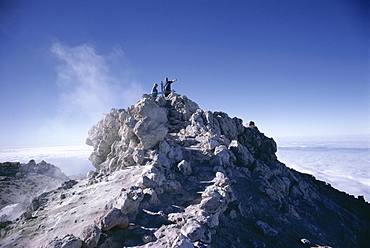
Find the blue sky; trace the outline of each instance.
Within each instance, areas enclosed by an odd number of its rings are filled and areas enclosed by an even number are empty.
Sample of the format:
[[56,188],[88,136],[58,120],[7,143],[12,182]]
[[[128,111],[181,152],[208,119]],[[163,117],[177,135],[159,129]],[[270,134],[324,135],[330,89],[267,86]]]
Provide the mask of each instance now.
[[223,111],[243,119],[245,123],[253,119],[262,132],[271,137],[311,135],[369,134],[369,4],[365,1],[269,1],[265,0],[225,1],[192,0],[170,1],[118,1],[74,0],[34,1],[2,0],[0,4],[0,94],[1,100],[0,147],[31,146],[83,143],[90,127],[112,108],[125,108],[137,101],[143,93],[150,92],[153,83],[162,81],[164,77],[179,79],[173,86],[176,91],[197,102],[203,110]]

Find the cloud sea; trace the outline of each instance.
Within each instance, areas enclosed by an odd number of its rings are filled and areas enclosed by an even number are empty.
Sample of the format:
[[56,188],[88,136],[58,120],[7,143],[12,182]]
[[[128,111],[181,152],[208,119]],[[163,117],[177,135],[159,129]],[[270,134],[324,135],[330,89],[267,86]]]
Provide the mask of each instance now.
[[355,196],[363,195],[366,201],[370,201],[370,148],[369,144],[370,140],[370,135],[358,135],[346,136],[313,137],[299,137],[279,138],[275,139],[278,144],[278,159],[289,167],[301,172],[313,175],[319,180],[326,181],[339,190],[344,191]]

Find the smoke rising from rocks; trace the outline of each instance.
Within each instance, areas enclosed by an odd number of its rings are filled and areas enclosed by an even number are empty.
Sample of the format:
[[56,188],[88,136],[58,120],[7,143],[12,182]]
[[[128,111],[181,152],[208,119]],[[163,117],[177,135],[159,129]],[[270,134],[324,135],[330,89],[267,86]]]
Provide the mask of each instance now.
[[132,70],[125,58],[124,53],[120,47],[116,47],[108,54],[98,53],[94,46],[87,44],[72,47],[55,41],[50,50],[60,64],[56,67],[57,79],[55,83],[59,94],[58,102],[54,117],[50,118],[43,123],[40,128],[38,137],[44,137],[40,142],[44,144],[70,144],[83,143],[86,137],[88,128],[94,123],[101,118],[102,114],[108,112],[113,107],[123,108],[127,106],[135,100],[140,97],[143,91],[140,84],[131,78]]

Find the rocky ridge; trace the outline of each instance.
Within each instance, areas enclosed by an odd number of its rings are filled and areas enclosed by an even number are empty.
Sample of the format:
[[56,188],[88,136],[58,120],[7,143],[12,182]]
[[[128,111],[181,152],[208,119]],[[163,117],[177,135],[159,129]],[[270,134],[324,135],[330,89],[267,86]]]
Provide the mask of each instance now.
[[0,221],[5,221],[14,220],[20,216],[20,215],[30,203],[33,198],[45,192],[58,188],[62,183],[64,181],[69,179],[59,168],[44,161],[37,163],[31,159],[28,163],[24,164],[18,162],[12,163],[10,162],[0,163],[0,194],[1,198],[0,203]]
[[172,94],[168,97],[152,98],[146,95],[128,109],[113,109],[90,130],[86,143],[94,147],[90,159],[97,171],[89,173],[88,178],[67,181],[58,189],[45,193],[34,199],[19,221],[2,228],[0,244],[11,247],[201,247],[366,247],[369,242],[370,228],[370,205],[361,198],[357,199],[337,190],[310,175],[300,173],[288,168],[276,159],[276,142],[260,132],[252,121],[245,127],[241,119],[229,117],[226,113],[205,111],[185,96]]

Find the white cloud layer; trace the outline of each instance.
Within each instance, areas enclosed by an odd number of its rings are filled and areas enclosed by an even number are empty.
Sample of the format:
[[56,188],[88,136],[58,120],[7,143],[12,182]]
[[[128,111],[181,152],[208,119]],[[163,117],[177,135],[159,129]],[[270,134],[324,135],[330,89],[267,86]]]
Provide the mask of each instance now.
[[292,138],[278,140],[279,149],[277,153],[279,160],[295,170],[313,175],[319,180],[325,181],[329,183],[334,187],[340,190],[356,196],[363,195],[367,201],[370,201],[370,180],[368,176],[370,173],[369,163],[370,165],[370,149],[369,145],[370,136],[365,135],[361,136],[344,136]]

